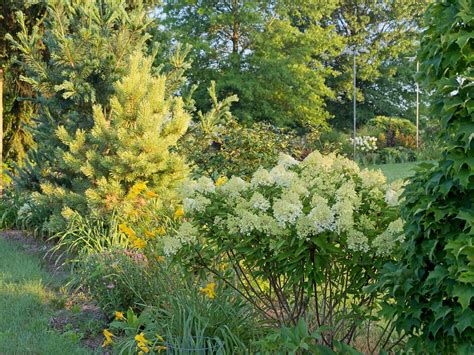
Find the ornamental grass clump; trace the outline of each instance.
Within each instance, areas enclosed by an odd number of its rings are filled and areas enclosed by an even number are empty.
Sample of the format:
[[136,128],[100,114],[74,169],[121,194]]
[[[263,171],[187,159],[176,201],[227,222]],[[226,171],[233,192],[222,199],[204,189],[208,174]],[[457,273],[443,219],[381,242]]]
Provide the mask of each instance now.
[[236,176],[229,179],[219,179],[216,183],[205,177],[185,184],[184,221],[174,236],[165,236],[163,242],[165,255],[178,254],[189,260],[191,254],[193,267],[199,266],[224,280],[230,287],[235,287],[246,299],[254,304],[270,322],[280,325],[296,325],[299,319],[304,318],[312,329],[324,329],[321,343],[332,346],[338,341],[349,343],[354,339],[358,326],[376,305],[376,295],[365,294],[361,289],[375,281],[378,270],[404,238],[396,200],[398,195],[392,188],[387,194],[386,178],[379,171],[360,170],[357,164],[343,157],[332,154],[326,156],[316,151],[300,162],[286,155],[281,155],[278,164],[270,170],[259,168],[248,182]]

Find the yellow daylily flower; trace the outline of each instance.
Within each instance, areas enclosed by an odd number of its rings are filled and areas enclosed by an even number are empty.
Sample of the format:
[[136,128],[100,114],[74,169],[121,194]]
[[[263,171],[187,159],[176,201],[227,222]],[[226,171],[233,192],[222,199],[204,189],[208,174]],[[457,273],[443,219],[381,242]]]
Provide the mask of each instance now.
[[151,238],[155,237],[155,233],[151,231],[147,230],[145,230],[144,233],[146,237]]
[[136,335],[134,339],[135,339],[137,343],[141,343],[148,344],[150,343],[150,341],[146,339],[144,334],[142,331],[141,333]]
[[115,314],[115,320],[121,320],[125,319],[125,316],[124,316],[123,312],[116,311]]
[[102,347],[105,347],[109,345],[113,342],[112,339],[113,334],[107,329],[105,329],[103,330],[103,334],[105,338],[105,339],[102,345]]
[[140,342],[138,343],[137,344],[138,348],[142,350],[142,355],[144,351],[144,353],[148,353],[150,351],[148,347],[146,346],[147,345],[141,342]]
[[165,346],[157,346],[156,345],[155,350],[157,350],[160,354],[161,350],[167,350],[167,347]]
[[147,197],[153,198],[157,198],[158,196],[159,195],[152,191],[148,191],[145,193]]
[[184,209],[183,207],[179,207],[175,212],[175,217],[179,218],[184,216],[185,214]]
[[161,227],[158,227],[156,232],[157,232],[158,235],[162,236],[166,234],[166,230],[163,226],[159,226]]
[[132,242],[132,246],[137,249],[142,249],[146,247],[147,243],[146,241],[140,238],[135,238]]
[[220,186],[228,181],[227,177],[226,176],[222,176],[220,177],[216,180],[215,185],[216,187]]
[[141,333],[136,335],[135,338],[136,343],[137,341],[137,347],[142,351],[145,353],[147,353],[150,351],[147,345],[148,343],[149,345],[150,341],[146,339],[144,334],[142,331]]
[[133,238],[137,235],[136,234],[133,230],[133,229],[127,226],[127,225],[123,223],[119,225],[119,230],[128,236],[128,237]]
[[216,295],[215,289],[216,285],[217,284],[213,282],[206,284],[206,287],[202,288],[200,288],[200,292],[202,292],[207,295],[210,299],[214,299]]

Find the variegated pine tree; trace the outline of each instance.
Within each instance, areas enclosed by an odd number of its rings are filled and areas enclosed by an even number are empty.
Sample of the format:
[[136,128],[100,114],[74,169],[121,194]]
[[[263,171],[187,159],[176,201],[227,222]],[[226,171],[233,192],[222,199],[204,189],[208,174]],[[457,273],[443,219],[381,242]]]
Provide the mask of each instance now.
[[60,201],[48,227],[54,232],[72,213],[77,212],[82,215],[104,218],[114,213],[119,215],[123,220],[132,221],[142,218],[148,204],[158,207],[165,201],[173,197],[173,187],[184,178],[187,170],[183,159],[176,153],[171,150],[187,129],[190,117],[180,97],[167,94],[167,76],[163,74],[152,75],[153,57],[146,57],[139,51],[130,56],[127,74],[113,86],[115,93],[111,98],[107,109],[101,105],[95,105],[93,109],[93,127],[89,130],[79,129],[73,134],[68,133],[64,126],[60,126],[55,133],[64,145],[59,154],[60,168],[79,172],[69,188],[60,185],[44,184],[41,194],[36,195],[37,201]]

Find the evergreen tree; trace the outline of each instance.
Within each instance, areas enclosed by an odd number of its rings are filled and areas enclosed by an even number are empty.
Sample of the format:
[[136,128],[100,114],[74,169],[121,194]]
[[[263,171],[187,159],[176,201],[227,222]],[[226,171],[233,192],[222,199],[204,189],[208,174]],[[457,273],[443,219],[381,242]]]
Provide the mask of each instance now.
[[17,11],[22,11],[25,15],[25,21],[23,25],[30,30],[38,23],[41,28],[41,21],[45,13],[46,5],[45,1],[40,1],[28,2],[17,0],[3,0],[0,6],[0,67],[4,72],[4,125],[3,130],[4,134],[3,141],[4,145],[3,154],[4,161],[8,164],[15,162],[21,164],[28,150],[33,144],[33,136],[28,128],[32,123],[32,118],[34,111],[34,106],[31,100],[33,93],[30,85],[20,80],[20,76],[24,73],[20,65],[16,62],[19,52],[5,36],[9,33],[15,33],[21,30],[21,26],[16,20],[16,15]]
[[190,116],[184,108],[183,100],[179,97],[167,94],[167,77],[163,74],[152,75],[152,57],[145,57],[139,52],[135,52],[127,63],[127,73],[114,86],[114,93],[107,107],[95,105],[93,109],[93,127],[89,130],[79,129],[73,134],[69,134],[65,126],[60,126],[55,132],[65,147],[57,150],[61,168],[66,170],[77,171],[77,175],[70,186],[47,184],[42,185],[42,194],[35,194],[35,202],[41,204],[54,202],[56,209],[47,223],[46,228],[51,231],[56,231],[73,212],[105,219],[113,213],[128,221],[143,218],[147,210],[145,206],[149,203],[159,206],[173,196],[172,190],[185,176],[187,170],[183,160],[170,150],[187,129]]
[[92,107],[97,104],[101,105],[107,110],[114,83],[121,77],[126,69],[128,56],[136,50],[142,50],[149,37],[146,31],[150,21],[140,1],[135,1],[134,8],[128,8],[124,0],[82,1],[74,0],[64,1],[53,0],[48,2],[43,32],[35,25],[31,31],[26,24],[28,20],[22,12],[18,13],[18,20],[21,30],[15,37],[7,35],[14,48],[21,53],[20,59],[25,75],[21,78],[32,87],[39,110],[35,118],[34,137],[37,149],[30,156],[30,162],[20,173],[19,184],[30,190],[39,190],[40,183],[51,182],[66,185],[71,184],[75,172],[65,171],[58,169],[58,158],[55,153],[56,148],[63,146],[55,133],[58,126],[63,126],[67,132],[73,133],[79,128],[88,130],[92,127]]

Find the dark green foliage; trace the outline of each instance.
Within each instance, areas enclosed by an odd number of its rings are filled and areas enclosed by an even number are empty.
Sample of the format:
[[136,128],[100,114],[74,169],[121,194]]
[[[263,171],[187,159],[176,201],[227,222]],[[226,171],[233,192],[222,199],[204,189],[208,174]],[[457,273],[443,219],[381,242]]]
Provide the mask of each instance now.
[[111,316],[115,310],[125,310],[130,308],[137,309],[142,309],[142,305],[153,298],[157,290],[144,255],[122,249],[116,249],[114,250],[104,250],[103,252],[87,256],[83,255],[82,259],[76,270],[81,283],[91,294],[107,315]]
[[57,170],[55,148],[61,144],[55,133],[57,127],[62,124],[68,132],[74,132],[79,128],[90,128],[92,124],[92,108],[94,104],[99,104],[108,109],[109,98],[113,91],[113,83],[118,80],[126,67],[129,54],[138,49],[142,49],[148,36],[144,34],[149,22],[141,6],[127,12],[126,2],[109,0],[98,3],[89,1],[49,1],[43,31],[36,25],[31,31],[26,24],[29,19],[22,13],[18,14],[19,31],[14,38],[8,35],[13,47],[21,53],[21,63],[26,75],[21,78],[30,85],[35,95],[35,101],[39,106],[34,133],[37,149],[35,160],[36,168],[29,170],[29,178],[40,183],[46,181],[61,181],[70,184],[72,176]]
[[447,143],[442,159],[436,165],[425,165],[416,175],[406,189],[403,213],[406,223],[406,240],[398,263],[387,265],[380,285],[387,290],[386,314],[391,319],[395,317],[397,328],[413,336],[408,342],[408,347],[416,352],[473,354],[474,350],[474,169],[473,139],[474,125],[472,118],[474,113],[472,78],[474,74],[474,9],[470,0],[438,0],[431,5],[426,16],[426,29],[422,40],[420,58],[423,63],[421,70],[428,89],[435,91],[432,107],[434,116],[439,117],[442,123],[442,137]]
[[280,129],[268,123],[258,122],[250,126],[238,122],[231,113],[231,106],[240,100],[235,96],[231,96],[219,102],[217,97],[215,83],[211,82],[208,92],[212,106],[210,110],[204,114],[198,111],[198,122],[190,127],[188,132],[181,141],[179,146],[180,150],[188,159],[194,175],[199,176],[205,175],[215,179],[221,176],[228,176],[237,175],[243,177],[250,177],[259,166],[267,168],[277,163],[280,151],[299,157],[302,152],[300,141],[293,130]]
[[3,151],[4,161],[22,163],[28,149],[33,145],[33,138],[28,126],[32,124],[32,116],[34,113],[34,106],[31,100],[33,94],[31,86],[25,82],[21,81],[20,76],[24,74],[24,70],[16,60],[21,52],[5,37],[9,33],[16,33],[21,30],[21,26],[16,20],[16,11],[23,11],[26,17],[24,27],[30,30],[37,24],[41,27],[41,21],[45,13],[46,5],[46,0],[31,1],[11,0],[2,0],[0,7],[0,66],[4,71],[4,124]]

